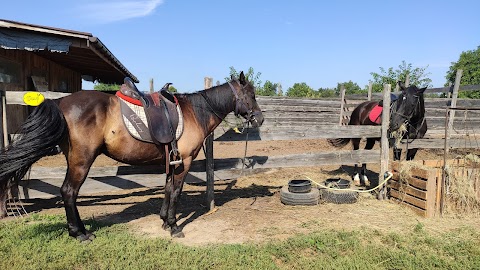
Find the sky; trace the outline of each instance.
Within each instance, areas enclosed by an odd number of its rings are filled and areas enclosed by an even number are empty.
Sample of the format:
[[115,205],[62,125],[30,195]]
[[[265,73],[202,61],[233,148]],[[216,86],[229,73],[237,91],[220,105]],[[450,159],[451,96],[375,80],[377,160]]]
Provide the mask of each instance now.
[[[167,82],[171,82],[181,92],[191,92],[203,89],[204,76],[223,83],[229,75],[229,67],[233,67],[238,71],[247,71],[250,67],[261,73],[260,80],[281,83],[284,92],[295,83],[304,82],[314,89],[336,87],[339,82],[353,81],[363,88],[372,78],[371,72],[380,72],[380,68],[397,68],[403,60],[415,67],[426,68],[433,87],[442,87],[446,81],[445,76],[452,62],[456,62],[463,51],[474,50],[480,45],[480,1],[408,0],[359,1],[285,0],[127,0],[25,1],[20,0],[1,3],[0,18],[27,23],[92,33],[101,40],[126,68],[140,80],[138,88],[144,91],[149,90],[149,80],[154,79],[155,88],[159,89]],[[83,83],[83,89],[93,89],[93,84]]]

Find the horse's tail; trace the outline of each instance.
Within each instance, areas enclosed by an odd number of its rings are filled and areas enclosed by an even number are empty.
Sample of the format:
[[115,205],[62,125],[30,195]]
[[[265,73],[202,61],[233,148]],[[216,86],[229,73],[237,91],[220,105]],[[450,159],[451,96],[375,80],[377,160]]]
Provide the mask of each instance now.
[[3,194],[14,181],[20,181],[34,163],[44,156],[56,153],[56,147],[67,132],[67,124],[62,112],[55,101],[47,99],[35,109],[21,126],[14,141],[4,149],[0,149],[0,195]]
[[327,140],[331,145],[335,147],[340,148],[348,144],[349,143],[351,139],[349,138],[338,138],[334,139],[327,139]]

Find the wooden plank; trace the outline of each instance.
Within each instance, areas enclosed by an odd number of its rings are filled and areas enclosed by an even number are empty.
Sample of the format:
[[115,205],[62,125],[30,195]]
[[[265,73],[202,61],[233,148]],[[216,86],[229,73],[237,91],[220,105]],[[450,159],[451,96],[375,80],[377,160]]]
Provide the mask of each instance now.
[[404,202],[404,201],[394,198],[392,198],[392,201],[396,202],[404,206],[405,206],[410,209],[418,215],[422,217],[427,217],[427,211],[423,209],[421,209],[415,206]]
[[[380,126],[340,126],[334,125],[332,126],[312,126],[303,128],[293,127],[276,127],[272,126],[268,127],[261,127],[260,129],[254,128],[248,130],[248,140],[285,140],[308,139],[348,138],[360,138],[364,137],[375,138],[380,138]],[[237,133],[231,129],[224,131],[218,128],[214,131],[216,135],[215,140],[220,141],[241,141],[247,139],[247,131],[241,134]]]
[[[391,84],[385,84],[383,92],[383,106],[381,130],[381,147],[380,170],[379,174],[378,179],[382,179],[387,172],[389,168],[389,141],[387,135],[390,122],[390,112],[391,90]],[[387,199],[387,185],[383,184],[377,196],[378,199]]]
[[340,100],[341,101],[340,110],[339,125],[342,125],[343,123],[343,115],[345,108],[344,109],[345,103],[345,88],[342,83],[341,87],[341,91]]
[[421,209],[423,209],[427,210],[427,206],[426,201],[415,197],[408,194],[406,194],[394,189],[391,189],[390,192],[391,196],[401,201],[415,206]]
[[[26,92],[27,94],[27,91],[6,91],[6,98],[7,104],[11,104],[26,105],[23,100],[23,97]],[[71,94],[72,93],[67,93],[55,92],[47,91],[42,93],[46,99],[55,99],[67,96]]]
[[6,131],[4,131],[4,123],[6,120],[4,117],[4,106],[3,102],[5,90],[4,92],[3,89],[0,89],[0,149],[2,149],[6,146],[4,142],[4,139]]
[[[437,149],[443,149],[445,145],[444,139],[432,139],[416,139],[412,141],[410,139],[408,142],[408,148]],[[474,138],[470,139],[450,139],[448,147],[452,149],[473,148],[480,148],[480,141],[478,141]],[[407,146],[407,140],[402,140],[401,146],[402,146],[404,150]]]
[[[420,178],[424,180],[428,179],[431,175],[433,170],[429,170],[418,168],[410,168],[410,174],[417,178]],[[396,161],[392,161],[390,167],[394,172],[399,172],[401,169],[402,162]]]
[[[408,178],[403,180],[403,181],[407,181],[409,184],[409,185],[418,189],[425,190],[427,189],[427,183],[426,179],[417,178],[416,176],[417,175],[412,172],[411,171],[411,175],[407,177]],[[393,178],[398,180],[399,179],[400,179],[398,171],[394,171],[393,174]]]
[[390,183],[390,187],[402,193],[405,193],[423,200],[427,200],[427,192],[423,190],[415,188],[415,187],[409,185],[403,184],[400,183],[397,179],[393,179]]
[[[451,102],[451,108],[455,108],[457,105],[458,92],[463,71],[462,69],[458,69],[456,75],[456,76]],[[448,133],[446,133],[446,138],[449,138],[448,134],[452,133],[455,110],[451,110],[449,113],[448,126]],[[445,144],[448,145],[448,142]]]

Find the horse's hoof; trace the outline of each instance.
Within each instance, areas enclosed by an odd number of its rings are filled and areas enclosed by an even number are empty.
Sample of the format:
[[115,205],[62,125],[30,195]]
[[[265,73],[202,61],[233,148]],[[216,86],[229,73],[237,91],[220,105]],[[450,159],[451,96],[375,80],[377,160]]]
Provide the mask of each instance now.
[[353,178],[353,182],[355,186],[360,186],[361,184],[360,177],[358,173],[354,175]]
[[364,182],[365,186],[369,187],[371,184],[371,183],[366,175],[365,177],[364,175]]
[[85,243],[91,242],[90,238],[85,234],[81,234],[77,236],[76,235],[76,239],[82,243],[87,242]]
[[96,235],[88,231],[87,230],[86,236],[87,236],[89,240],[94,240],[96,237]]
[[166,230],[167,231],[171,231],[171,227],[166,223],[163,223],[162,225],[162,229]]
[[183,232],[181,231],[177,231],[179,232],[171,232],[171,236],[174,238],[184,238],[185,236]]
[[75,238],[82,243],[88,243],[92,241],[96,238],[95,234],[92,233],[88,231],[84,234],[83,233],[76,236]]

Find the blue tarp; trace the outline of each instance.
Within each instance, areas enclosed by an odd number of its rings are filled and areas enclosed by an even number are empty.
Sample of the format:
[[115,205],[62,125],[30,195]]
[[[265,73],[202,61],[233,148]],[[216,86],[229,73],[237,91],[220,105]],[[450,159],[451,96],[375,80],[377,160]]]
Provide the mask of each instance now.
[[54,52],[63,52],[65,53],[69,51],[69,48],[72,42],[68,38],[64,38],[49,36],[43,34],[35,33],[20,32],[15,30],[9,29],[0,29],[0,47],[6,49],[16,49],[32,51],[44,50],[48,50]]

